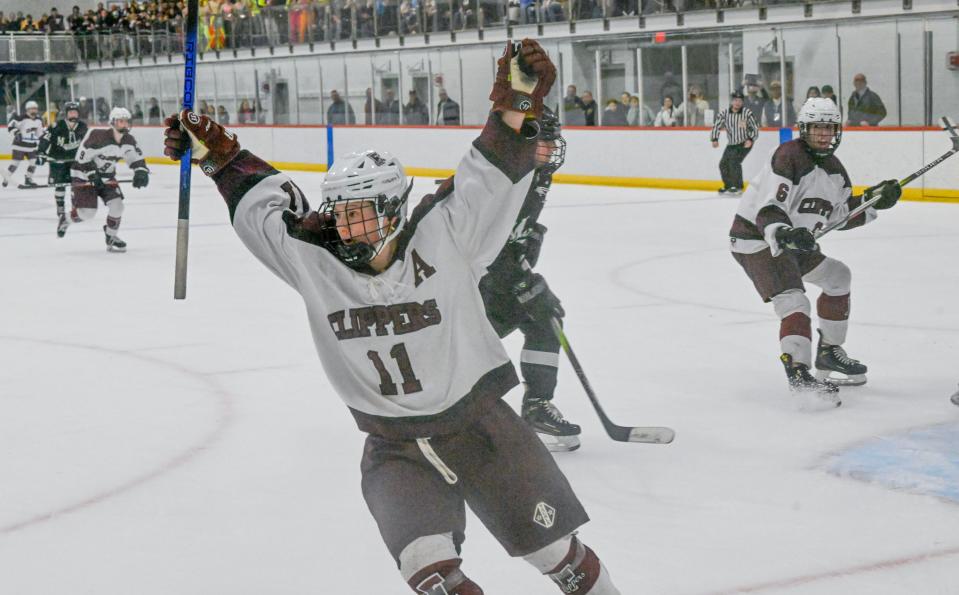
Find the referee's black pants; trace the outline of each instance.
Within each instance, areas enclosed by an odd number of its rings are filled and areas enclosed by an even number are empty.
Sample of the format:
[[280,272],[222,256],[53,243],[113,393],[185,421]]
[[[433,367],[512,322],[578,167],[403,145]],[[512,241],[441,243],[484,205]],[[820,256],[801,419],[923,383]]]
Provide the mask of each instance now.
[[723,182],[725,188],[743,189],[742,164],[752,147],[740,145],[727,145],[720,161],[719,167]]

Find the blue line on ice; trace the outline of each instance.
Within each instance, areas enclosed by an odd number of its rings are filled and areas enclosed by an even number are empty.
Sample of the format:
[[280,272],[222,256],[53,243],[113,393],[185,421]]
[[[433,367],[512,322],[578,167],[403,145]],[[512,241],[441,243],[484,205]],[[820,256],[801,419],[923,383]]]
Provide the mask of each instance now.
[[913,430],[898,434],[871,439],[828,457],[825,464],[826,470],[837,475],[878,484],[890,488],[939,497],[959,503],[959,424],[949,424]]

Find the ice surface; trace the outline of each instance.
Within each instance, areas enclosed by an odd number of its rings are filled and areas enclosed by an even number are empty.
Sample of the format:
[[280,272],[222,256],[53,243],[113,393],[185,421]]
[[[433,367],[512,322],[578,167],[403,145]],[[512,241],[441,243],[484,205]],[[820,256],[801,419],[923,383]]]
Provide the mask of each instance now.
[[[359,466],[363,437],[325,379],[313,350],[300,298],[248,255],[229,227],[225,207],[209,181],[195,173],[188,300],[172,301],[177,168],[156,165],[149,189],[123,188],[128,197],[120,235],[130,244],[128,254],[106,253],[99,220],[71,226],[64,239],[56,239],[53,190],[0,190],[0,591],[20,595],[407,594],[359,493]],[[852,266],[853,310],[848,352],[871,366],[868,385],[843,390],[843,408],[822,412],[797,412],[778,360],[777,323],[728,253],[726,235],[736,202],[704,193],[555,185],[542,219],[549,231],[539,268],[565,303],[567,333],[608,413],[620,424],[668,425],[677,429],[677,442],[665,447],[608,441],[567,363],[562,363],[557,405],[585,430],[580,451],[557,457],[593,518],[580,534],[603,558],[624,594],[701,595],[716,593],[861,594],[959,594],[959,506],[947,500],[838,476],[825,469],[831,456],[872,439],[959,420],[959,410],[947,401],[959,377],[959,205],[904,203],[867,228],[824,238],[825,251]],[[526,563],[508,558],[475,518],[469,520],[464,569],[491,595],[549,594],[557,591]],[[317,197],[320,174],[293,173],[306,194]],[[904,461],[939,460],[933,453],[900,454]],[[517,358],[521,339],[512,336],[508,347]],[[434,188],[431,181],[418,181],[416,193]],[[907,448],[932,448],[927,440]]]

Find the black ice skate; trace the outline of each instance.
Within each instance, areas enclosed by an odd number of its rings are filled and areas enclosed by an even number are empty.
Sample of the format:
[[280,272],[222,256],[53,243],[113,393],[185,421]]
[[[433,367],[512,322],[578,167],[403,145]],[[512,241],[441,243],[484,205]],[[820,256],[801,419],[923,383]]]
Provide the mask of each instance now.
[[564,452],[576,450],[581,445],[578,436],[581,432],[580,426],[568,422],[554,404],[547,399],[524,397],[522,408],[522,417],[537,433],[541,440],[551,452]]
[[125,252],[126,250],[127,244],[117,236],[108,234],[106,225],[104,227],[105,239],[108,252]]
[[19,189],[34,189],[39,187],[33,180],[32,178],[26,178],[23,183],[18,186]]
[[839,387],[830,381],[822,381],[810,374],[808,368],[805,364],[795,363],[789,354],[782,354],[780,358],[785,368],[790,388],[793,392],[814,393],[824,401],[837,407],[841,405],[841,401],[838,395]]
[[866,383],[867,366],[856,360],[849,357],[841,346],[835,345],[823,345],[821,331],[818,345],[815,366],[819,378],[840,386],[859,386]]
[[68,227],[70,223],[65,213],[60,213],[57,228],[57,237],[61,238],[64,237]]

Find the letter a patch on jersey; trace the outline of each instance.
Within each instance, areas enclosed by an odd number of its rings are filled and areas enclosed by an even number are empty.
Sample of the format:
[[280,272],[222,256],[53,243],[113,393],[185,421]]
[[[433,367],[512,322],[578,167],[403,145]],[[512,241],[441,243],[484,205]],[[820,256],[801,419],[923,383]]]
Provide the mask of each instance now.
[[541,502],[536,505],[533,521],[547,529],[551,528],[554,525],[556,514],[555,508],[543,502]]
[[411,251],[411,258],[413,263],[414,279],[414,286],[417,287],[426,279],[433,275],[436,271],[435,269],[419,256],[415,249]]

